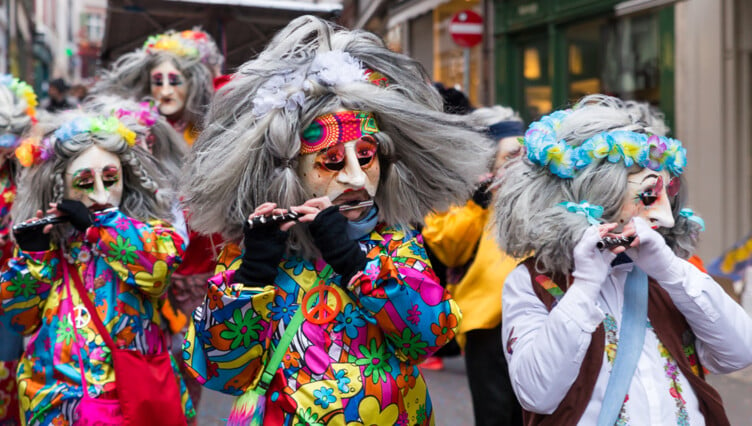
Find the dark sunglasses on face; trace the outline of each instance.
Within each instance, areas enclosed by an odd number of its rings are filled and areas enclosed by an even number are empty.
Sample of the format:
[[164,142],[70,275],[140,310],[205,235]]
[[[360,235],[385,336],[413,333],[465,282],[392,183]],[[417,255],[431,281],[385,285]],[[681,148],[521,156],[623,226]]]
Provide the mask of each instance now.
[[[649,190],[639,194],[640,199],[645,206],[649,206],[656,202],[663,188],[663,180],[662,176],[658,176],[655,185]],[[678,193],[680,189],[680,181],[679,177],[672,177],[669,182],[666,188],[666,192],[669,197],[675,197]]]
[[[355,143],[355,147],[356,155],[361,168],[366,168],[371,165],[377,154],[378,148],[378,142],[371,136],[365,135]],[[345,166],[345,144],[338,144],[324,150],[320,155],[320,163],[327,169],[331,171],[341,171]]]

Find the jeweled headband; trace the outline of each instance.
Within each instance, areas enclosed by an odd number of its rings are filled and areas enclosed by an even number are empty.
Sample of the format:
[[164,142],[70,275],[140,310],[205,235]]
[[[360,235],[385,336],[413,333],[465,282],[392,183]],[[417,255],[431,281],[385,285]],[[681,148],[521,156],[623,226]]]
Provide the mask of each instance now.
[[300,154],[307,154],[317,152],[337,144],[360,139],[363,135],[374,134],[379,132],[373,113],[360,111],[343,111],[323,115],[315,118],[313,122],[301,133],[301,147]]
[[686,151],[678,140],[661,136],[618,130],[599,133],[588,139],[576,147],[571,146],[564,140],[557,140],[555,129],[559,128],[562,120],[570,114],[571,111],[557,111],[531,124],[524,137],[524,144],[527,149],[527,156],[530,161],[542,167],[548,167],[552,173],[562,178],[573,178],[577,172],[595,161],[606,158],[609,162],[616,163],[622,161],[627,168],[636,165],[658,171],[665,167],[674,175],[679,176],[686,166]]

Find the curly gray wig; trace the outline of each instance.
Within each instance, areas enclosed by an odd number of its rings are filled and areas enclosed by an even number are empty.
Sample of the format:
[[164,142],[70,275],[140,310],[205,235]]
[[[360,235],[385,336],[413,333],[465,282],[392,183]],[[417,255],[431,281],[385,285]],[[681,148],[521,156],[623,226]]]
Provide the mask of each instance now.
[[[174,191],[170,190],[169,180],[161,171],[153,157],[140,147],[130,147],[124,138],[118,134],[101,132],[94,133],[84,132],[65,139],[59,139],[53,134],[49,134],[49,143],[54,151],[50,159],[42,163],[22,170],[19,176],[18,193],[11,211],[12,217],[22,220],[34,217],[37,210],[47,210],[51,202],[59,202],[64,198],[65,184],[64,174],[67,166],[76,158],[90,147],[95,146],[118,156],[121,162],[123,181],[123,195],[119,209],[126,215],[142,221],[157,219],[171,222],[172,216],[171,207],[174,203]],[[79,111],[68,111],[49,118],[54,122],[45,123],[44,127],[53,130],[80,117],[96,117],[94,113]],[[52,232],[52,240],[60,245],[71,231],[70,225],[56,226]],[[146,130],[132,123],[129,128],[137,133]]]
[[[373,112],[380,129],[374,136],[378,140],[381,169],[379,189],[375,197],[381,221],[394,225],[421,224],[424,216],[433,209],[443,210],[455,203],[464,202],[472,190],[477,176],[487,168],[491,145],[478,129],[468,125],[464,117],[443,113],[442,101],[425,72],[416,61],[387,49],[382,40],[375,35],[364,31],[349,31],[316,17],[304,16],[293,21],[276,35],[265,50],[255,59],[245,63],[231,81],[217,93],[210,108],[206,127],[193,147],[183,186],[192,228],[205,233],[222,232],[227,239],[239,239],[245,220],[255,207],[267,201],[286,207],[302,204],[308,197],[296,172],[301,147],[300,134],[316,117],[343,109]],[[328,84],[315,75],[315,62],[330,53],[344,53],[361,65],[386,79],[387,85],[378,85],[365,80]],[[301,81],[298,104],[290,97],[278,107],[259,113],[260,93],[267,93],[274,84]],[[316,254],[305,226],[295,226],[291,238],[291,249],[301,251],[307,258]],[[285,86],[274,93],[290,94]]]
[[[34,107],[27,103],[27,99],[20,97],[6,84],[0,84],[0,135],[7,134],[11,134],[20,137],[30,129],[32,122],[32,118],[28,112],[29,107]],[[12,79],[12,77],[5,75],[0,78],[4,80]],[[15,84],[26,84],[15,80]]]
[[[570,213],[560,206],[560,202],[587,202],[604,207],[603,222],[615,222],[622,208],[628,175],[640,171],[638,165],[628,169],[621,163],[612,163],[605,160],[594,161],[570,179],[561,179],[547,169],[534,164],[524,157],[509,164],[501,180],[496,199],[497,238],[502,250],[520,259],[535,254],[538,269],[545,272],[568,274],[573,268],[573,249],[589,224],[584,216]],[[592,95],[579,100],[556,131],[556,138],[576,147],[597,133],[618,130],[665,135],[668,129],[660,115],[644,105],[602,95]],[[701,226],[679,214],[686,201],[685,180],[681,177],[681,192],[672,200],[672,209],[675,220],[674,228],[658,229],[677,255],[686,258],[693,253]]]

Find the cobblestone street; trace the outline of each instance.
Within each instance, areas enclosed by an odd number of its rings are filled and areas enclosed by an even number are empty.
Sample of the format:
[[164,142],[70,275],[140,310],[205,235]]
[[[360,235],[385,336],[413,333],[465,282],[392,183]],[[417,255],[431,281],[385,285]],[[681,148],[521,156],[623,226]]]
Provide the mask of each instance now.
[[[445,359],[445,371],[424,371],[436,413],[436,426],[473,426],[473,421],[470,395],[465,374],[464,360],[459,357]],[[747,426],[752,424],[752,367],[739,372],[727,375],[710,377],[709,381],[718,390],[722,397],[732,426]],[[211,391],[205,391],[201,404],[198,425],[203,426],[217,426],[226,424],[221,420],[227,417],[232,401],[232,397]]]

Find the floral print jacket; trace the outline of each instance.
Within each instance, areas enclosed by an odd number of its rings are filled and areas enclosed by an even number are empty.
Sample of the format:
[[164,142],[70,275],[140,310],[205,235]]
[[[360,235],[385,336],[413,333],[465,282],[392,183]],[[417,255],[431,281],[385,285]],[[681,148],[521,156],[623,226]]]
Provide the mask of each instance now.
[[[165,350],[160,329],[159,298],[166,291],[170,273],[179,265],[185,249],[183,239],[167,224],[157,221],[143,223],[116,210],[94,214],[94,223],[85,234],[75,232],[64,251],[52,246],[49,251],[33,252],[19,251],[2,272],[0,292],[7,321],[14,330],[31,336],[18,368],[19,395],[23,422],[30,425],[71,424],[75,409],[83,394],[79,364],[80,355],[85,368],[89,394],[107,398],[116,387],[109,349],[99,335],[90,315],[98,314],[119,347],[138,350],[148,354]],[[78,271],[98,312],[87,312],[71,278],[69,294],[63,272],[62,261],[70,264],[69,271]],[[196,414],[181,379],[183,402],[188,418]]]
[[[461,317],[458,307],[441,286],[430,266],[421,236],[417,231],[397,229],[380,225],[358,242],[367,254],[367,266],[345,286],[337,273],[324,279],[341,297],[341,308],[331,322],[319,325],[305,319],[286,352],[266,395],[265,425],[342,425],[425,425],[434,423],[433,412],[426,385],[417,365],[453,338]],[[255,386],[274,346],[309,290],[317,285],[326,264],[323,260],[313,262],[286,255],[279,264],[275,283],[262,287],[248,287],[233,281],[234,271],[240,264],[240,256],[228,263],[220,260],[219,273],[209,281],[206,302],[196,310],[184,346],[186,363],[204,386],[229,394],[239,395]]]

